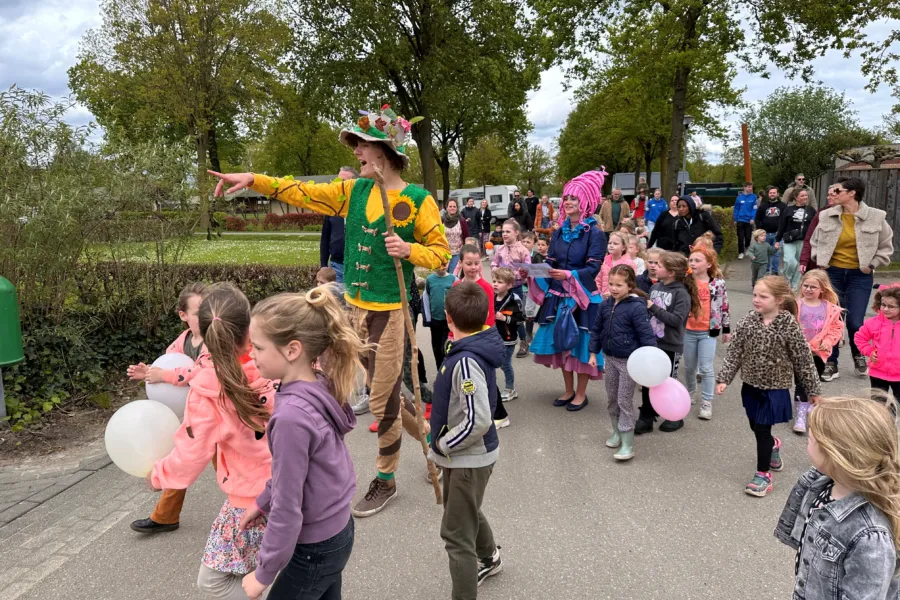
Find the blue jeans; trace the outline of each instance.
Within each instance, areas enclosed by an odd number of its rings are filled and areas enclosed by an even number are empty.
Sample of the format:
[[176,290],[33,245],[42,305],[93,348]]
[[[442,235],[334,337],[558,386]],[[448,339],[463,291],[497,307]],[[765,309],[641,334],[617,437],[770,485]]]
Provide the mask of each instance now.
[[[850,346],[853,357],[858,357],[860,353],[854,340],[855,333],[862,327],[873,286],[873,273],[865,274],[858,269],[848,269],[830,266],[826,269],[832,285],[837,293],[840,304],[846,311],[846,324],[849,336]],[[828,361],[837,363],[839,355],[839,345],[835,345]]]
[[[779,270],[779,266],[781,255],[781,248],[776,253],[772,255],[769,265],[769,273],[774,274],[778,274]],[[766,241],[770,246],[774,248],[776,233],[766,233]]]
[[330,538],[321,542],[309,544],[297,544],[293,555],[289,563],[280,573],[272,585],[268,598],[272,600],[341,600],[342,573],[350,557],[354,540],[354,521],[352,516],[347,525],[341,532]]
[[505,389],[515,389],[514,378],[514,372],[512,363],[512,359],[516,349],[516,347],[513,343],[512,345],[505,345],[503,350],[505,350],[503,359],[502,368],[505,380]]
[[701,384],[702,400],[707,401],[713,401],[715,382],[713,361],[716,349],[716,337],[710,337],[708,331],[701,331],[685,330],[684,337],[684,352],[682,356],[685,368],[685,382],[687,390],[692,394],[697,388],[696,376],[698,369],[701,376]]
[[448,267],[448,272],[452,274],[455,272],[456,266],[458,265],[460,258],[460,254],[455,254],[457,255],[452,255]]
[[343,283],[344,279],[344,266],[342,263],[338,263],[333,261],[330,262],[330,267],[334,269],[336,273],[336,283]]
[[[522,303],[522,308],[524,313],[525,295],[523,289],[523,285],[514,286],[510,291],[515,294],[518,295]],[[527,341],[525,323],[521,322],[518,326],[517,333],[519,340],[523,341]]]

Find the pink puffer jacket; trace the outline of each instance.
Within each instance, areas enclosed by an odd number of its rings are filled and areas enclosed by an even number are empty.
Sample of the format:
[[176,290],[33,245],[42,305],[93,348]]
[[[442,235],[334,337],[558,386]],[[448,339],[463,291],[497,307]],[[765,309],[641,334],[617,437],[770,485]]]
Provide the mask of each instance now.
[[[824,300],[822,301],[826,306],[826,316],[824,325],[821,331],[812,338],[809,342],[810,348],[814,355],[819,356],[823,361],[827,361],[832,351],[833,347],[839,343],[843,336],[844,323],[843,318],[843,309],[839,306]],[[826,350],[821,350],[820,345],[824,341],[826,346]]]
[[[890,381],[900,381],[900,332],[898,328],[900,322],[894,323],[888,319],[879,311],[878,315],[865,321],[862,327],[855,334],[854,341],[862,354],[870,358],[869,365],[869,376]],[[877,349],[877,358],[873,359],[872,355]]]
[[[241,422],[233,405],[229,399],[220,400],[220,387],[210,355],[206,353],[199,358],[188,396],[183,421],[175,436],[175,447],[169,455],[157,461],[151,473],[151,482],[157,489],[187,489],[200,475],[215,454],[217,460],[217,482],[236,508],[246,508],[252,505],[271,476],[271,456],[266,436],[249,428]],[[252,389],[259,394],[260,402],[271,414],[275,392],[273,382],[261,377],[253,361],[243,363],[243,369]]]

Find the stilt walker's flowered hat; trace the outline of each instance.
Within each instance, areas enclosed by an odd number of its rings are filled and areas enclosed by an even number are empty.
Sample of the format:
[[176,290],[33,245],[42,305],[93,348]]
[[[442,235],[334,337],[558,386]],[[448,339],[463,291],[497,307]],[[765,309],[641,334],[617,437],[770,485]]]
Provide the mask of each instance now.
[[409,159],[406,153],[406,149],[412,125],[422,120],[424,117],[417,117],[407,120],[397,115],[388,104],[384,104],[379,111],[359,111],[362,116],[352,128],[342,130],[339,137],[340,141],[353,149],[360,140],[371,142],[381,142],[389,148],[403,160],[404,168],[408,167]]
[[[605,179],[608,175],[603,166],[600,170],[589,171],[575,177],[565,184],[563,191],[563,202],[569,197],[576,198],[579,202],[579,206],[581,213],[580,223],[595,213],[602,197],[602,190]],[[560,210],[558,222],[561,226],[567,218],[564,210]]]

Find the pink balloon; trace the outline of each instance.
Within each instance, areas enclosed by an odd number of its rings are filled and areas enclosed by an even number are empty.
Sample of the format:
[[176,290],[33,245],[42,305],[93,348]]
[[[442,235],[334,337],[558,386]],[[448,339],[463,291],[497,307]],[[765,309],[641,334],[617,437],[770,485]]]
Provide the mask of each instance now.
[[658,414],[666,420],[675,421],[683,419],[689,414],[691,405],[689,393],[683,384],[676,379],[670,377],[661,384],[650,388],[649,393],[651,404]]

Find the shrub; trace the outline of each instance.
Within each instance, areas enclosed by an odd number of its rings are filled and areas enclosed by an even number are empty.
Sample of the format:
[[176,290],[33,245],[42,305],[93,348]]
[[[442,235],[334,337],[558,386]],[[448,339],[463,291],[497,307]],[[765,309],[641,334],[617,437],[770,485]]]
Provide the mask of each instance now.
[[733,208],[712,207],[712,214],[719,225],[721,229],[724,241],[722,250],[719,254],[719,259],[722,264],[736,258],[738,249],[736,227],[733,218]]
[[263,228],[267,230],[302,230],[307,225],[322,225],[324,220],[322,214],[312,213],[290,213],[281,215],[274,213],[267,213],[263,221]]
[[302,230],[305,232],[321,232],[323,228],[323,225],[319,224],[308,224],[310,225],[305,225]]
[[233,231],[237,232],[246,231],[248,227],[248,221],[242,218],[237,217],[228,215],[224,220],[224,226],[226,231]]

